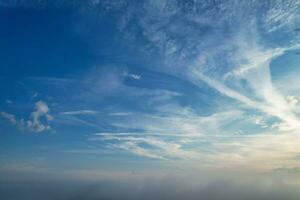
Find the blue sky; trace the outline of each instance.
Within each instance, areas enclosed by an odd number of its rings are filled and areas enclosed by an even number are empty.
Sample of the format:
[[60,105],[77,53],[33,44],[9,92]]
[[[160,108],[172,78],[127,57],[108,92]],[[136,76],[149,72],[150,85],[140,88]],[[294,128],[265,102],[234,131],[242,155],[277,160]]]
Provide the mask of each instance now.
[[80,1],[9,1],[0,1],[0,156],[1,171],[5,174],[14,172],[29,173],[41,172],[46,174],[74,172],[75,176],[81,173],[89,178],[88,170],[93,175],[116,172],[121,174],[129,171],[198,170],[210,170],[223,171],[224,169],[273,173],[276,169],[299,172],[300,110],[299,102],[300,50],[300,2],[295,0],[279,1],[177,1],[168,0],[140,1],[98,1],[94,0]]

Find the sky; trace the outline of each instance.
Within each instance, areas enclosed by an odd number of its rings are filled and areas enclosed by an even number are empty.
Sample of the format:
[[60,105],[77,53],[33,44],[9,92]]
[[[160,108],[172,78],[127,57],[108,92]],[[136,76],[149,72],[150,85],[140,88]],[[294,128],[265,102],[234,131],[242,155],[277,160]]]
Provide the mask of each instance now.
[[[151,0],[147,1],[97,0],[0,0],[0,195],[1,199],[47,199],[68,199],[185,199],[240,199],[299,199],[300,171],[300,0]],[[20,193],[14,193],[17,187]]]

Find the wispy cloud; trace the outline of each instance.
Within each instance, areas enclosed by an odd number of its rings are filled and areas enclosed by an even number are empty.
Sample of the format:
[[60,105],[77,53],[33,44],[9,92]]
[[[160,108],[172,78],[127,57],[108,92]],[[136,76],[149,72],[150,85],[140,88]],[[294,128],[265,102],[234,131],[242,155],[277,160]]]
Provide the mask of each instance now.
[[[220,3],[220,7],[212,6],[209,1],[205,5],[213,9],[207,9],[198,2],[187,4],[175,4],[170,1],[163,2],[151,2],[143,4],[145,12],[140,17],[139,22],[145,37],[149,40],[154,50],[158,49],[164,57],[167,66],[172,66],[172,70],[162,69],[171,74],[179,73],[185,75],[187,80],[202,87],[204,82],[222,94],[240,102],[254,110],[258,110],[268,115],[276,117],[281,120],[285,130],[298,129],[300,121],[284,96],[276,88],[272,82],[270,67],[272,61],[288,51],[299,48],[298,39],[286,30],[292,31],[299,18],[295,8],[300,5],[295,1],[289,1],[288,5],[281,2],[271,3],[265,8],[260,1],[255,1],[249,4],[243,3],[237,4],[233,1],[227,1]],[[280,33],[290,39],[283,40],[272,40],[271,46],[269,39]],[[180,21],[175,17],[181,15]],[[238,90],[231,86],[239,86]],[[227,36],[222,31],[226,30]],[[286,16],[288,20],[283,20]]]
[[[121,142],[116,144],[112,144],[110,146],[118,149],[122,149],[134,154],[144,157],[156,158],[161,159],[178,158],[185,159],[196,158],[197,152],[190,150],[186,150],[182,149],[182,144],[184,144],[186,140],[178,140],[174,142],[164,140],[158,137],[152,137],[145,135],[140,134],[140,136],[135,137],[131,136],[117,135],[112,134],[100,137],[98,136],[100,140],[116,140]],[[149,147],[144,147],[146,143]]]
[[93,115],[98,113],[98,111],[92,110],[77,110],[75,111],[67,111],[59,113],[62,115]]
[[[221,136],[224,130],[221,131],[225,126],[234,121],[242,118],[243,113],[237,110],[233,110],[214,114],[209,116],[200,116],[193,112],[191,109],[178,106],[179,105],[168,105],[170,106],[157,107],[158,113],[154,115],[139,113],[133,113],[130,115],[122,117],[118,121],[114,120],[112,125],[125,130],[139,130],[141,131],[119,132],[103,132],[94,134],[90,136],[89,141],[104,141],[111,148],[122,149],[136,155],[154,158],[165,159],[177,158],[185,160],[195,159],[199,159],[203,156],[198,148],[189,148],[190,145],[194,145],[198,141],[202,141],[207,139],[207,137],[216,137]],[[223,136],[226,137],[225,133]]]
[[[267,4],[255,0],[250,3],[230,1],[220,2],[217,7],[210,2],[195,2],[178,4],[171,1],[142,2],[142,13],[133,13],[139,16],[137,20],[139,28],[149,43],[147,49],[157,52],[163,57],[162,63],[163,67],[154,69],[181,78],[197,86],[200,90],[208,86],[218,92],[223,97],[227,97],[234,101],[224,101],[215,106],[211,113],[205,115],[198,112],[193,108],[185,107],[181,105],[171,106],[166,101],[160,105],[155,101],[151,104],[156,112],[155,114],[143,113],[136,113],[126,116],[120,121],[111,122],[114,126],[124,130],[135,130],[127,132],[108,132],[104,135],[98,134],[98,138],[114,143],[113,147],[120,148],[140,156],[164,158],[178,157],[183,158],[204,158],[202,151],[206,152],[207,159],[218,163],[250,163],[247,161],[261,161],[269,156],[278,158],[278,162],[283,163],[276,155],[289,155],[288,145],[282,145],[281,151],[268,145],[267,140],[279,146],[280,139],[287,141],[299,130],[300,122],[296,107],[298,101],[294,94],[284,95],[273,82],[271,68],[272,62],[289,51],[299,48],[299,40],[293,36],[293,28],[299,20],[299,16],[296,11],[300,6],[297,1],[279,2]],[[276,35],[287,36],[283,39],[278,39]],[[128,25],[132,16],[126,17]],[[200,140],[205,142],[195,146]],[[212,100],[218,95],[211,95]],[[291,160],[291,165],[296,164]],[[178,138],[172,140],[172,136]],[[187,150],[191,146],[192,151]],[[277,137],[273,134],[282,135]],[[261,156],[260,152],[266,156]]]
[[[145,73],[130,71],[124,72],[124,68],[112,67],[95,67],[79,78],[31,78],[48,84],[60,89],[62,85],[74,89],[74,95],[69,99],[76,100],[76,104],[89,103],[105,109],[108,104],[109,109],[99,112],[95,110],[77,110],[72,108],[60,113],[61,120],[56,123],[77,124],[96,127],[100,129],[99,133],[89,135],[88,142],[97,141],[113,151],[120,150],[142,157],[164,160],[191,160],[195,163],[224,167],[233,166],[248,166],[272,170],[275,167],[279,168],[286,164],[288,168],[298,167],[299,163],[295,158],[300,152],[298,147],[300,122],[297,90],[299,89],[298,73],[274,83],[273,61],[279,59],[289,51],[299,49],[299,38],[294,31],[300,20],[298,11],[300,7],[299,1],[292,0],[268,2],[256,1],[195,1],[183,2],[167,0],[165,1],[143,1],[136,6],[129,3],[121,4],[126,7],[120,14],[120,32],[132,35],[131,39],[138,38],[144,46],[137,46],[148,54],[158,55],[158,65],[150,64]],[[0,115],[12,124],[39,132],[50,129],[48,122],[52,119],[46,103],[41,101],[36,103],[35,111],[31,113],[28,120],[18,120],[16,115],[3,112]],[[172,86],[172,82],[155,84],[147,75],[148,71],[161,75],[155,79],[177,79],[178,85]],[[120,4],[95,2],[87,4],[93,9],[105,4],[107,9],[120,9]],[[181,81],[196,89],[186,95],[187,87],[177,87]],[[93,115],[91,122],[80,118],[88,115]],[[104,120],[107,126],[97,126]],[[193,93],[201,93],[201,98]],[[202,98],[205,94],[209,98]]]
[[110,116],[125,116],[133,114],[130,112],[112,112],[114,113],[109,113]]
[[15,125],[19,123],[18,122],[16,119],[16,116],[12,114],[4,112],[1,112],[1,116],[6,119],[11,123]]

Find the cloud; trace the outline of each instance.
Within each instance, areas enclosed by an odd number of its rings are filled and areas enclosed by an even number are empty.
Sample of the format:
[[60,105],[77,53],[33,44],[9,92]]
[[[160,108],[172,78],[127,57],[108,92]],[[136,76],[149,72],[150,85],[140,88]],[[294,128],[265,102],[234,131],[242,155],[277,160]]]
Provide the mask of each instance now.
[[[96,142],[98,141],[113,152],[117,152],[123,150],[131,154],[146,158],[156,159],[170,162],[175,159],[177,164],[187,162],[196,163],[201,162],[203,167],[213,168],[215,167],[235,169],[243,167],[248,170],[269,171],[277,167],[284,165],[290,167],[298,167],[298,162],[296,156],[300,154],[300,150],[297,145],[299,141],[299,135],[296,130],[292,131],[282,123],[276,124],[271,118],[251,115],[247,115],[247,113],[236,108],[223,112],[215,113],[208,116],[202,116],[194,112],[194,110],[176,105],[156,107],[160,111],[154,115],[138,113],[133,113],[112,122],[119,130],[126,130],[129,132],[103,132],[91,134],[89,138],[89,142]],[[258,125],[262,128],[260,132],[254,127]],[[284,134],[279,134],[287,130]],[[239,129],[242,128],[241,133]]]
[[[41,132],[47,130],[48,130],[51,128],[48,124],[49,121],[53,120],[53,118],[49,113],[48,115],[49,109],[48,105],[44,102],[40,100],[41,101],[36,102],[35,105],[35,111],[32,112],[30,116],[30,119],[32,120],[27,121],[27,125],[28,127],[36,132]],[[42,123],[40,119],[45,118],[45,123]]]
[[132,78],[136,80],[140,80],[141,79],[141,75],[133,74],[128,75]]
[[49,114],[49,108],[47,104],[43,101],[39,100],[41,101],[36,102],[34,111],[32,112],[31,113],[28,120],[21,118],[19,121],[14,114],[7,113],[5,112],[1,112],[1,116],[6,119],[11,123],[14,125],[16,125],[19,129],[24,130],[28,130],[39,133],[51,129],[51,127],[48,123],[55,118]]
[[75,111],[67,111],[59,113],[62,115],[93,115],[98,113],[98,111],[92,110],[77,110]]
[[[182,169],[172,170],[161,167],[159,171],[149,170],[126,170],[120,171],[111,169],[107,170],[91,169],[87,170],[77,169],[69,169],[50,173],[45,170],[36,172],[30,169],[21,173],[12,167],[13,170],[1,170],[0,174],[3,181],[0,182],[1,194],[4,199],[43,199],[47,200],[56,199],[67,200],[84,199],[88,200],[101,199],[112,199],[136,200],[143,199],[147,200],[158,199],[166,199],[179,200],[183,199],[192,200],[196,200],[200,198],[203,200],[238,200],[242,199],[247,200],[297,200],[300,194],[299,189],[299,178],[293,174],[286,173],[287,170],[279,168],[276,173],[272,174],[268,173],[242,173],[239,171],[232,171],[224,169],[223,171]],[[288,170],[291,171],[298,171],[298,168]]]
[[[167,159],[198,160],[204,156],[199,149],[194,146],[197,141],[207,140],[207,137],[219,136],[224,132],[223,127],[243,117],[243,113],[237,110],[232,110],[213,114],[209,116],[200,116],[192,111],[191,109],[182,107],[177,105],[169,105],[167,106],[159,106],[156,108],[159,113],[155,114],[131,113],[131,115],[126,115],[121,118],[112,121],[112,125],[120,129],[126,130],[129,132],[102,132],[90,135],[89,141],[100,141],[105,142],[109,148],[120,149],[125,150],[129,153],[144,157],[163,159]],[[188,148],[191,144],[194,148]]]
[[6,100],[7,105],[8,104],[12,104],[13,102],[10,100]]
[[268,128],[269,126],[265,120],[261,118],[256,118],[255,120],[255,124],[256,124],[262,127],[263,128]]
[[[192,102],[201,102],[193,104],[186,103],[191,98],[176,104],[176,97],[183,97],[182,93],[163,90],[155,90],[130,87],[123,83],[124,76],[136,80],[141,79],[140,75],[127,73],[121,74],[110,73],[106,76],[102,74],[103,78],[95,77],[100,82],[91,93],[96,94],[96,99],[102,95],[99,91],[105,90],[109,93],[113,91],[119,96],[132,95],[150,97],[143,101],[143,106],[151,104],[151,112],[145,113],[141,111],[115,118],[108,122],[116,131],[104,130],[103,134],[93,135],[90,139],[100,140],[114,149],[122,149],[128,152],[139,156],[163,159],[190,159],[196,161],[210,162],[223,167],[230,166],[247,166],[268,168],[286,163],[291,166],[295,164],[293,159],[287,157],[300,152],[292,140],[298,141],[297,134],[300,123],[295,107],[297,100],[282,93],[273,82],[272,63],[287,52],[299,48],[299,40],[293,31],[299,20],[298,10],[300,5],[297,1],[289,0],[285,2],[281,1],[267,3],[259,1],[244,2],[228,1],[217,2],[213,1],[194,1],[182,2],[167,0],[165,1],[143,1],[137,6],[128,4],[125,10],[120,14],[122,19],[122,33],[132,34],[134,39],[135,34],[148,42],[143,48],[149,53],[159,54],[160,61],[158,67],[151,66],[151,70],[165,73],[197,86],[202,93],[207,93],[210,98],[204,100],[193,95]],[[213,104],[208,112],[204,111],[202,102]],[[280,140],[285,141],[285,144],[280,144]],[[208,91],[208,87],[215,91]],[[293,151],[289,151],[292,145]],[[136,25],[133,29],[132,24]]]
[[[114,131],[100,127],[103,132],[90,136],[89,141],[99,140],[114,151],[118,149],[143,157],[170,160],[174,159],[189,160],[205,165],[225,167],[248,167],[268,169],[286,164],[290,167],[297,167],[298,163],[294,158],[298,153],[300,119],[297,113],[297,93],[290,92],[291,96],[282,92],[292,88],[297,89],[299,84],[292,84],[290,79],[279,91],[274,81],[272,66],[273,62],[289,51],[299,48],[299,39],[294,30],[299,21],[299,2],[294,0],[265,2],[255,0],[250,2],[224,1],[181,1],[166,0],[164,1],[143,1],[136,5],[126,3],[126,9],[119,13],[122,23],[121,32],[138,36],[140,40],[148,43],[138,49],[145,49],[145,53],[158,55],[158,68],[151,64],[151,70],[165,73],[169,76],[196,86],[200,94],[209,95],[209,99],[202,99],[192,93],[187,98],[183,95],[185,88],[181,92],[164,89],[152,89],[126,85],[124,79],[142,80],[141,75],[107,67],[103,71],[95,69],[79,80],[51,78],[47,81],[60,88],[63,83],[73,89],[75,82],[82,93],[75,97],[86,102],[99,103],[100,99],[115,97],[125,99],[130,97],[147,109],[136,112],[122,112],[118,110],[110,111],[105,121]],[[46,129],[40,119],[49,117],[48,108],[40,104],[30,117],[29,124],[36,130]],[[60,113],[65,116],[97,114],[89,110],[75,110]],[[15,115],[7,113],[1,115],[15,124],[28,124],[26,120],[17,120]],[[75,117],[72,123],[76,124],[95,125]],[[113,3],[103,3],[111,10],[116,9]],[[94,1],[91,6],[99,7],[100,1]],[[95,123],[104,120],[99,117]],[[292,79],[297,80],[296,74]],[[210,108],[205,108],[208,103]]]
[[139,156],[151,158],[160,159],[165,159],[165,158],[158,154],[150,151],[146,149],[141,147],[135,142],[133,142],[129,140],[129,141],[124,142],[120,144],[114,144],[113,147],[120,149],[122,149],[137,155]]
[[4,112],[2,112],[0,113],[2,117],[6,119],[11,123],[15,125],[19,122],[16,120],[16,116],[15,115]]
[[110,116],[125,116],[130,115],[133,113],[127,112],[112,112],[114,113],[109,113]]
[[[109,136],[94,138],[94,140],[110,141],[120,141],[117,143],[109,145],[110,148],[125,150],[130,153],[143,157],[148,158],[152,158],[165,160],[174,159],[174,158],[186,160],[196,157],[199,153],[191,150],[186,150],[182,149],[182,145],[185,140],[179,141],[181,140],[174,141],[172,142],[163,140],[162,138],[156,137],[156,138],[149,136],[121,136],[110,134]],[[148,146],[149,147],[145,147],[145,145]]]
[[[252,108],[262,111],[272,116],[275,116],[284,121],[289,128],[290,129],[295,129],[299,128],[300,120],[296,117],[294,113],[290,111],[286,102],[281,95],[275,89],[271,88],[265,88],[264,92],[264,96],[267,100],[264,102],[258,102],[251,99],[232,89],[223,84],[204,75],[200,72],[196,71],[194,73],[195,76],[206,83],[210,86],[214,88],[221,93],[225,95],[241,102]],[[263,83],[261,88],[264,87]]]
[[141,75],[129,73],[128,72],[124,72],[124,76],[127,77],[137,80],[140,80],[141,79]]
[[286,95],[286,100],[288,104],[292,107],[295,107],[297,105],[298,101],[298,99],[294,96],[288,95],[287,97]]

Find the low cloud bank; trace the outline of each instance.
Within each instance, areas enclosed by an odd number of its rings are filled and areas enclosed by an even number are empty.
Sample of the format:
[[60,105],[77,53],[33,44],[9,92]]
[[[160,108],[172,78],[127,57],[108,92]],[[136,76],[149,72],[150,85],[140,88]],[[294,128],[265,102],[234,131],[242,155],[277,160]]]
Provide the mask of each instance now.
[[300,195],[299,186],[291,175],[283,175],[276,172],[272,175],[259,176],[243,175],[211,175],[207,174],[201,175],[158,175],[154,176],[142,175],[132,172],[127,176],[121,177],[107,178],[100,180],[92,180],[94,181],[76,179],[70,180],[48,179],[44,177],[40,179],[38,178],[30,180],[12,181],[7,180],[0,182],[0,199],[5,200],[37,200],[41,199],[48,200],[77,200],[81,199],[88,200],[100,200],[104,199],[115,200],[130,200],[151,200],[156,199],[169,200],[179,200],[183,199],[190,200],[258,200],[298,200]]

